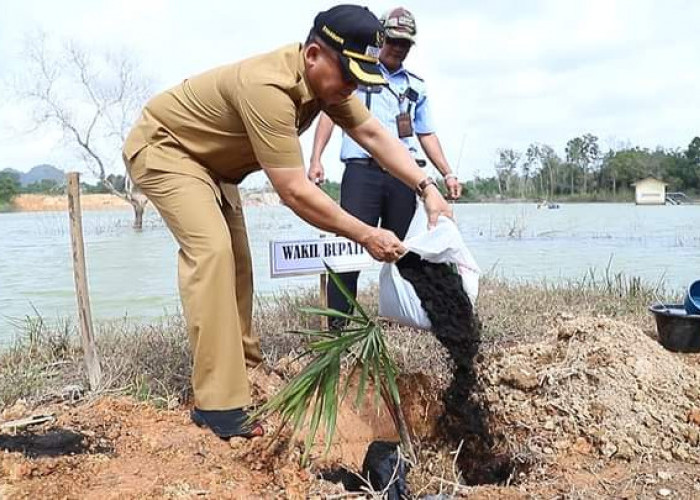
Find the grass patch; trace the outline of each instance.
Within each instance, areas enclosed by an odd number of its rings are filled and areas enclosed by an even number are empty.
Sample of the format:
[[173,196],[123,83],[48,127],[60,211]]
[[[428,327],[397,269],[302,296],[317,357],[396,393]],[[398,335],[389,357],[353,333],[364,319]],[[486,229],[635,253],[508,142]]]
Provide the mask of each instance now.
[[[544,282],[539,284],[511,283],[492,277],[483,277],[477,309],[484,325],[483,349],[503,342],[534,340],[544,335],[557,317],[563,315],[606,315],[646,329],[653,329],[653,321],[646,308],[657,300],[666,300],[665,292],[638,279],[590,273],[579,281],[557,284]],[[128,394],[169,406],[189,400],[191,364],[186,331],[182,317],[175,315],[147,324],[135,324],[127,320],[104,322],[96,324],[96,335],[103,373],[103,392]],[[38,314],[14,326],[17,333],[15,340],[0,352],[0,408],[11,405],[20,398],[36,404],[54,398],[70,385],[88,386],[76,324],[68,319],[49,325]],[[303,339],[287,332],[291,330],[319,329],[319,317],[300,315],[299,307],[318,305],[317,290],[306,290],[295,294],[287,293],[255,299],[254,331],[260,336],[266,363],[274,366],[280,358],[301,353]],[[446,378],[450,372],[449,357],[434,336],[387,322],[384,326],[387,336],[387,346],[401,373],[421,373],[434,378]],[[378,288],[374,286],[361,292],[359,299],[370,315],[376,315]]]

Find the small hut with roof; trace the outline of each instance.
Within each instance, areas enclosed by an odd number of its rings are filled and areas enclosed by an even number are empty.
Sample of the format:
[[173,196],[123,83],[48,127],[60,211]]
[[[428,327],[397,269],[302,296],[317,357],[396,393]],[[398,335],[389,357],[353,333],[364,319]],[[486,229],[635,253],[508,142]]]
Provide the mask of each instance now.
[[631,185],[635,187],[635,203],[638,205],[664,205],[666,202],[666,183],[651,176],[636,182]]

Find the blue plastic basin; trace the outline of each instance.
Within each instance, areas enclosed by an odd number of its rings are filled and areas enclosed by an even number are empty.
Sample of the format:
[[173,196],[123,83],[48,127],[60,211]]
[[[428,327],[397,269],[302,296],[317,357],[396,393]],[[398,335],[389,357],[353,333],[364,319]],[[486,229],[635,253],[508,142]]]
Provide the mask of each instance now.
[[688,314],[695,315],[700,315],[700,280],[697,280],[689,285],[686,295],[684,303],[685,308]]

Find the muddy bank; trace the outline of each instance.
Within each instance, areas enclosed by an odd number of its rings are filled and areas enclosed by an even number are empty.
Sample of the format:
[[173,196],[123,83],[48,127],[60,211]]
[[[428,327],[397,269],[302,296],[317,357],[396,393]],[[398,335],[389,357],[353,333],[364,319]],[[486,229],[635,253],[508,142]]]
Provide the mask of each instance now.
[[[13,198],[11,207],[13,211],[64,211],[68,209],[67,195],[22,194]],[[83,210],[131,210],[131,205],[119,197],[109,194],[81,194],[81,206]],[[279,196],[273,192],[243,192],[242,196],[245,206],[264,206],[280,204]]]
[[[12,204],[14,211],[66,211],[68,207],[67,195],[58,196],[38,194],[22,194],[13,198]],[[81,197],[81,207],[85,210],[103,210],[130,209],[131,205],[120,198],[109,194],[83,194]]]

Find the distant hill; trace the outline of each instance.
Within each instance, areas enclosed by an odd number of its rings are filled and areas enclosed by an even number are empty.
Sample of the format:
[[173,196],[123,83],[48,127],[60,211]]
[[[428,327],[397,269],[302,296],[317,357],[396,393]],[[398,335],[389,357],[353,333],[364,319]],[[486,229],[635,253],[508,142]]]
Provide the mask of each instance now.
[[34,166],[29,172],[24,173],[11,168],[5,168],[0,172],[14,174],[18,176],[20,184],[24,186],[43,180],[53,180],[59,183],[65,183],[65,172],[51,165],[45,164]]

